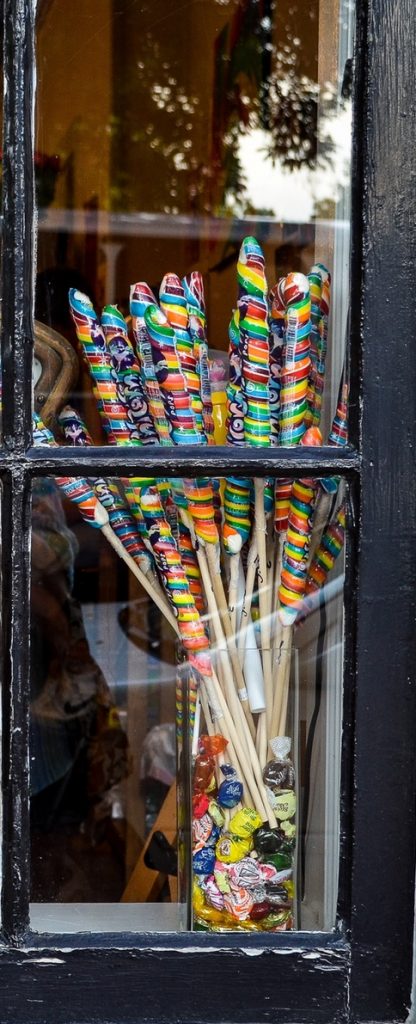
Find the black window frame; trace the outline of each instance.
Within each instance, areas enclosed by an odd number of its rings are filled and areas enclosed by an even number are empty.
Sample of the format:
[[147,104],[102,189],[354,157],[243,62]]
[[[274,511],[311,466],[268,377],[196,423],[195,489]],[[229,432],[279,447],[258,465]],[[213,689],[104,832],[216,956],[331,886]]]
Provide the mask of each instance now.
[[[2,277],[3,438],[0,453],[2,492],[3,876],[0,948],[0,1019],[10,1024],[69,1024],[161,1022],[291,1022],[295,1024],[405,1020],[411,993],[415,836],[415,662],[416,500],[414,482],[416,359],[412,359],[415,295],[412,262],[414,243],[412,140],[416,134],[415,74],[416,8],[413,0],[358,0],[354,71],[353,231],[350,336],[352,377],[351,444],[345,449],[242,451],[193,449],[145,451],[104,448],[43,450],[31,446],[31,391],[34,201],[32,120],[35,31],[31,0],[3,0],[4,99]],[[175,476],[208,471],[291,477],[340,474],[349,480],[355,537],[347,559],[344,748],[342,786],[342,855],[338,930],[332,934],[295,932],[277,935],[135,934],[37,935],[29,931],[29,558],[31,481],[35,475],[130,474],[139,468]]]

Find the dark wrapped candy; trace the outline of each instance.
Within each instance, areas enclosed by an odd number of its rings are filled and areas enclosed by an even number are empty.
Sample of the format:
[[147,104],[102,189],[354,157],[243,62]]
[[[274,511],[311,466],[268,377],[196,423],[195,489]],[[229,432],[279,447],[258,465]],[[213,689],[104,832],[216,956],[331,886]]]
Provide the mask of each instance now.
[[272,910],[271,902],[264,901],[254,904],[250,913],[250,919],[254,921],[258,921],[268,916]]
[[295,784],[295,773],[293,765],[290,760],[274,760],[267,763],[263,772],[263,779],[266,785],[273,790],[278,789],[293,789]]
[[270,854],[268,857],[268,862],[274,865],[277,871],[282,871],[287,869],[291,869],[292,865],[292,851],[287,852],[283,846],[278,852],[274,854]]
[[288,893],[285,887],[278,883],[270,882],[266,882],[265,887],[265,891],[266,899],[274,906],[281,906],[287,904],[289,899]]
[[253,837],[254,841],[254,847],[257,853],[264,856],[267,855],[277,853],[285,842],[287,842],[285,835],[279,828],[271,828],[266,825],[261,827],[255,832]]
[[237,778],[237,774],[235,768],[230,764],[226,763],[221,766],[221,771],[225,778]]
[[194,853],[193,860],[193,869],[195,874],[202,875],[208,875],[213,873],[216,858],[214,847],[206,847]]

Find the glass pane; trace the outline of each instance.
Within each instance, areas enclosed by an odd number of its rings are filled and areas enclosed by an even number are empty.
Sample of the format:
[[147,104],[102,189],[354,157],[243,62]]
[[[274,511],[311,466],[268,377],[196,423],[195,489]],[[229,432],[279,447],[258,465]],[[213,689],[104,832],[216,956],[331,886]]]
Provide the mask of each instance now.
[[[244,480],[136,480],[38,479],[33,491],[32,592],[31,812],[32,832],[32,927],[47,931],[200,929],[262,931],[333,929],[335,922],[339,852],[339,793],[342,692],[343,586],[346,492],[340,481],[297,480],[290,489],[284,481]],[[51,444],[52,436],[37,420],[35,443]],[[240,551],[230,554],[226,536],[241,536]]]
[[[106,304],[117,303],[124,316],[143,319],[132,285],[145,282],[176,333],[177,354],[188,390],[193,397],[194,440],[210,440],[209,409],[200,417],[201,385],[191,374],[203,375],[206,343],[214,360],[229,352],[236,386],[245,406],[252,404],[254,363],[257,406],[253,422],[231,424],[227,443],[295,445],[309,421],[321,427],[323,439],[328,439],[344,361],[348,295],[350,160],[350,92],[353,0],[312,0],[307,5],[291,0],[201,0],[178,7],[170,0],[137,3],[126,0],[72,0],[39,0],[37,7],[36,179],[39,216],[36,294],[37,346],[35,370],[37,410],[50,425],[64,396],[76,402],[95,440],[102,436],[88,369],[99,347],[90,307],[71,302],[78,329],[74,325],[67,293],[71,288],[89,297],[98,314]],[[153,443],[162,437],[150,429],[138,437]],[[285,326],[292,343],[284,351],[281,342]],[[295,379],[301,410],[293,413]],[[242,241],[254,237],[261,247],[242,247]],[[94,74],[85,74],[94,53]],[[86,356],[77,363],[74,350]]]
[[[347,0],[301,4],[286,0],[207,0],[178,8],[173,2],[145,3],[49,0],[38,4],[37,168],[39,213],[35,408],[53,435],[37,423],[35,443],[181,444],[280,445],[347,444],[348,362],[345,351],[348,298],[350,103],[353,4]],[[47,631],[45,654],[34,657],[33,923],[38,927],[147,928],[330,928],[334,925],[338,866],[338,819],[342,641],[341,558],[327,588],[325,572],[343,532],[336,519],[343,497],[335,480],[328,493],[307,483],[308,501],[283,481],[251,483],[231,476],[226,482],[198,482],[198,496],[188,493],[191,483],[151,486],[177,546],[185,543],[179,529],[197,500],[199,512],[191,529],[179,561],[197,600],[199,639],[210,647],[209,661],[232,709],[225,713],[214,682],[195,686],[195,665],[175,641],[176,627],[166,625],[167,603],[177,608],[180,595],[169,591],[169,563],[152,563],[154,531],[143,510],[143,480],[108,491],[102,482],[87,503],[98,495],[120,529],[123,548],[138,541],[163,607],[138,582],[99,531],[88,530],[54,484],[38,501],[53,505],[52,548],[65,546],[65,642],[60,656],[52,650],[61,630]],[[55,776],[48,737],[35,714],[51,701],[48,679],[52,662],[52,697],[71,688],[72,601],[78,602],[78,623],[85,659],[75,685],[82,690],[91,665],[90,718],[82,735],[73,729],[84,758],[81,777],[73,783],[78,745]],[[256,876],[267,914],[243,906],[234,914],[227,880],[202,870],[222,839],[230,847],[229,864],[269,865],[271,890],[261,869]],[[101,791],[90,790],[90,747],[98,719],[96,690],[107,692],[107,708],[121,747],[117,782],[100,777]],[[147,743],[160,753],[175,730],[176,701],[180,815],[176,827],[174,781],[148,811]],[[243,789],[239,829],[249,830],[248,807],[271,825],[272,836],[249,837],[228,832],[238,807],[217,808],[223,758],[237,770],[237,780],[224,775],[225,791]],[[327,608],[315,595],[312,611],[297,608],[317,541],[331,516],[335,524],[316,571],[333,598]],[[267,711],[253,707],[243,720],[238,695],[253,680],[265,682]],[[213,745],[199,736],[223,734],[228,746],[215,757],[213,777],[198,777],[199,765]],[[270,749],[269,740],[287,731],[292,749]],[[276,770],[287,783],[287,807],[282,809]],[[177,883],[169,873],[178,840],[180,868]],[[207,576],[196,591],[206,554],[214,590]],[[72,861],[63,874],[62,833]],[[158,890],[144,886],[153,862]],[[95,75],[82,76],[93,48]],[[266,793],[261,771],[282,759],[291,763],[268,769]],[[246,588],[250,609],[239,622]],[[288,505],[294,498],[293,525],[288,529]],[[83,492],[69,487],[74,504]],[[49,589],[41,582],[41,608]]]

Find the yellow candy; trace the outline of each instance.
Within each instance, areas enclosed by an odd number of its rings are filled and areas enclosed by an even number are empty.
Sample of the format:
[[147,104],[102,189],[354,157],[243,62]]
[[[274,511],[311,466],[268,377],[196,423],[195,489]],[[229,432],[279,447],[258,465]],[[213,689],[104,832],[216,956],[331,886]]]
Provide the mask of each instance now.
[[213,408],[214,431],[215,445],[226,445],[226,429],[227,407],[227,396],[225,390],[217,391],[213,390],[211,395]]
[[242,838],[248,838],[259,828],[262,823],[262,819],[253,808],[243,808],[235,814],[231,820],[229,827],[229,830],[232,834]]
[[293,817],[296,811],[296,796],[293,790],[283,790],[275,794],[275,798],[274,809],[276,817],[279,821],[284,821]]
[[253,847],[253,841],[249,839],[240,838],[229,833],[225,833],[219,840],[216,845],[216,855],[218,860],[224,863],[233,863],[237,862],[247,855]]

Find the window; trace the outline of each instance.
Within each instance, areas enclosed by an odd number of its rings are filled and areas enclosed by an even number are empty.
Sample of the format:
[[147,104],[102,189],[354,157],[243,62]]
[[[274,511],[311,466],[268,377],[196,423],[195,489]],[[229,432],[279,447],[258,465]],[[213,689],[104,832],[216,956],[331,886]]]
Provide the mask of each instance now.
[[[392,429],[400,457],[392,469],[393,479],[408,466],[397,388],[393,394],[385,379],[390,333],[384,315],[391,299],[398,330],[410,327],[410,310],[395,301],[396,267],[386,272],[381,256],[395,248],[398,266],[405,267],[410,228],[387,190],[383,233],[373,218],[380,190],[385,189],[385,153],[382,160],[370,121],[381,117],[386,93],[400,111],[396,80],[406,82],[407,68],[401,61],[390,81],[386,71],[385,29],[400,35],[401,17],[392,25],[382,0],[368,29],[359,9],[356,57],[356,151],[354,169],[352,306],[351,310],[351,448],[294,448],[205,447],[202,460],[197,446],[142,448],[139,460],[134,446],[118,448],[102,444],[78,449],[31,446],[30,425],[30,305],[32,254],[27,226],[31,224],[33,167],[30,131],[34,28],[30,10],[10,2],[5,6],[4,209],[3,254],[3,370],[4,382],[3,509],[4,813],[3,926],[5,941],[20,946],[17,956],[9,945],[2,969],[12,977],[9,1018],[44,1020],[44,1009],[33,994],[23,996],[18,973],[54,969],[55,985],[40,978],[40,1001],[50,992],[56,1020],[137,1020],[138,1011],[146,1019],[268,1019],[271,1008],[289,1020],[311,1020],[311,1006],[319,1019],[402,1019],[409,996],[410,952],[397,958],[401,940],[410,940],[413,857],[411,842],[410,783],[413,765],[410,743],[411,709],[407,680],[414,646],[410,606],[398,615],[391,585],[398,561],[390,543],[395,519],[405,529],[412,511],[412,494],[404,493],[396,509],[397,487],[384,487],[387,435]],[[345,673],[340,881],[312,882],[311,892],[319,895],[307,921],[300,920],[301,934],[254,933],[241,939],[241,933],[147,934],[133,926],[120,930],[106,924],[77,932],[60,926],[60,904],[48,920],[32,914],[30,926],[28,730],[33,711],[29,682],[28,604],[29,598],[29,497],[49,497],[56,498],[55,481],[63,477],[133,478],[139,474],[190,481],[203,471],[217,478],[315,480],[340,476],[348,482],[350,535],[346,578]],[[394,167],[398,195],[408,198],[409,173],[406,159],[397,165],[397,152],[404,140],[397,120]],[[397,347],[397,376],[400,398],[411,392],[412,378],[403,348]],[[389,750],[402,753],[397,779],[386,778],[380,793],[380,771]],[[406,587],[415,578],[410,546],[404,540],[399,559]],[[373,358],[386,397],[388,416],[380,417],[375,377],[365,363]],[[357,341],[360,315],[363,319],[363,385],[359,393]],[[296,711],[298,667],[294,658],[291,685],[294,723],[302,721]],[[126,991],[115,994],[109,966],[123,971]],[[390,893],[388,855],[401,867],[394,894]],[[346,239],[332,233],[342,262]],[[395,649],[395,689],[391,687],[390,650]],[[361,250],[362,182],[367,186]],[[189,990],[179,983],[183,964],[188,968]],[[228,984],[236,965],[243,987]],[[332,930],[336,891],[340,895],[336,929]],[[181,212],[174,208],[165,215],[179,224]],[[59,212],[53,230],[69,226]],[[41,32],[49,11],[39,7]],[[199,990],[201,977],[207,982],[202,1006]],[[91,997],[85,994],[84,977],[92,980]],[[340,338],[346,308],[338,310]],[[172,984],[160,989],[161,970]],[[105,269],[116,269],[109,249]],[[358,419],[360,393],[363,400],[362,420]],[[358,93],[365,80],[368,89],[364,97]],[[339,727],[337,704],[333,737]],[[337,813],[335,773],[333,810]],[[73,542],[62,526],[69,550]],[[80,908],[82,922],[90,908]],[[359,288],[362,267],[365,288]],[[355,743],[354,777],[351,755]]]

